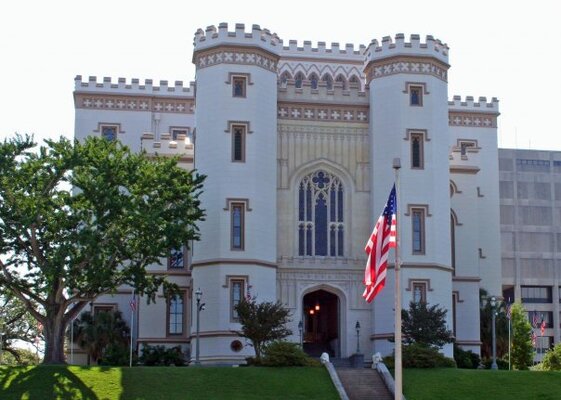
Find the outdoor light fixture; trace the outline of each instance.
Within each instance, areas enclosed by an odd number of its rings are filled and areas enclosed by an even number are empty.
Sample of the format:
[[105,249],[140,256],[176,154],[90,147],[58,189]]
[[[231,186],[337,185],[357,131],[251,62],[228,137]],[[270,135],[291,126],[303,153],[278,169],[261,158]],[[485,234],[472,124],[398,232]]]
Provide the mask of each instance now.
[[310,315],[314,315],[315,314],[315,310],[314,309],[310,309],[309,311]]
[[202,292],[200,288],[198,288],[195,293],[196,299],[197,311],[196,318],[196,348],[195,365],[200,365],[199,356],[200,352],[199,345],[199,339],[200,317],[200,311],[204,309],[204,302],[201,306],[200,301],[202,296]]
[[301,319],[298,324],[299,334],[300,339],[300,343],[301,349],[303,346],[303,323]]
[[319,303],[316,303],[315,308],[316,311],[319,311],[320,310],[320,306]]
[[357,335],[357,348],[356,353],[358,354],[360,353],[359,340],[360,329],[361,327],[359,321],[357,321],[355,327]]
[[497,300],[495,296],[492,296],[490,299],[491,310],[492,314],[492,362],[491,369],[495,370],[499,369],[498,368],[496,361],[496,312]]

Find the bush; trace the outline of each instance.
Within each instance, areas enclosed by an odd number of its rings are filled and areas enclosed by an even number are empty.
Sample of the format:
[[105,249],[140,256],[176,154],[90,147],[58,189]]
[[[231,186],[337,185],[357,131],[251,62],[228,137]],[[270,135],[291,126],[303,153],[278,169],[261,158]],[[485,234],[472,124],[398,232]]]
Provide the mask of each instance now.
[[466,351],[460,348],[458,345],[454,344],[454,359],[456,363],[458,368],[471,369],[477,369],[481,362],[480,356],[472,351]]
[[[104,354],[100,360],[98,361],[99,365],[110,366],[125,366],[129,365],[130,361],[130,349],[125,346],[121,344],[117,343],[118,344],[109,344],[105,350]],[[133,353],[133,365],[136,365],[138,360],[136,354]]]
[[162,366],[160,365],[169,366],[169,365],[182,366],[186,364],[180,346],[176,346],[171,348],[167,348],[161,345],[152,346],[143,344],[142,353],[140,360],[145,366]]
[[561,370],[561,344],[557,344],[551,349],[546,352],[542,361],[541,366],[541,370],[548,371],[556,371]]
[[414,343],[403,347],[403,357],[402,362],[404,368],[456,368],[456,364],[454,360],[446,357],[434,348]]
[[[275,341],[265,347],[265,355],[261,361],[261,365],[266,366],[313,366],[320,365],[319,361],[311,359],[300,347],[298,344],[285,341]],[[252,359],[254,366],[256,359]]]
[[[509,366],[507,365],[509,364],[507,359],[501,359],[497,358],[496,360],[497,364],[499,370],[508,370]],[[492,359],[483,359],[482,363],[485,369],[490,369],[492,364]]]

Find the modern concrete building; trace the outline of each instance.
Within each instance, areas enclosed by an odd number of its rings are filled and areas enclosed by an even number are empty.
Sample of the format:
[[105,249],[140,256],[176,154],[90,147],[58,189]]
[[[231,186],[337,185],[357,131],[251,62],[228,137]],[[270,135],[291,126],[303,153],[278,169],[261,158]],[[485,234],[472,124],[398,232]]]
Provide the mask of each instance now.
[[[408,40],[401,34],[361,46],[303,42],[284,42],[274,33],[255,25],[248,31],[238,23],[233,30],[222,24],[195,33],[193,60],[197,68],[196,83],[189,84],[118,79],[75,78],[76,139],[96,134],[111,140],[118,139],[137,151],[180,156],[185,169],[194,167],[207,176],[202,201],[208,217],[200,224],[201,241],[192,244],[192,251],[170,249],[170,258],[150,268],[153,273],[166,274],[184,290],[183,295],[172,299],[161,298],[149,306],[142,301],[137,311],[136,343],[180,345],[191,359],[195,326],[194,292],[200,288],[205,306],[200,322],[200,358],[203,363],[239,363],[254,352],[234,333],[240,327],[234,307],[245,295],[257,296],[257,301],[280,300],[292,311],[292,340],[299,341],[299,321],[306,351],[327,351],[342,358],[351,355],[357,347],[356,322],[361,323],[360,348],[367,354],[392,352],[394,280],[392,258],[385,290],[370,304],[363,301],[364,246],[394,182],[392,158],[401,158],[401,196],[398,207],[401,240],[403,304],[420,300],[447,308],[449,325],[461,346],[479,352],[479,288],[501,295],[497,129],[498,101],[455,96],[448,101],[449,47],[437,39],[412,35]],[[117,307],[128,313],[129,288],[123,288],[119,294],[101,296],[91,307]],[[451,357],[451,345],[442,350]]]
[[537,337],[537,360],[541,359],[543,353],[555,343],[559,342],[560,335],[561,237],[561,152],[548,151],[499,149],[502,264],[503,290],[505,299],[521,300],[529,313],[529,318],[532,322],[536,313],[538,321],[546,320],[546,327],[543,338],[539,329],[535,330]]

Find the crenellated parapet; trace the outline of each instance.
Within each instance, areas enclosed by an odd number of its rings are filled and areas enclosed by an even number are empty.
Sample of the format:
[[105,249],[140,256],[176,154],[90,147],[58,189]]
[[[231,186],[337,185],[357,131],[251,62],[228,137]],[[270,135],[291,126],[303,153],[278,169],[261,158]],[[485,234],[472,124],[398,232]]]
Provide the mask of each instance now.
[[189,137],[182,135],[178,135],[174,140],[170,133],[161,133],[158,138],[153,132],[144,132],[141,137],[141,147],[148,155],[173,156],[178,156],[181,162],[193,163],[194,146]]
[[292,59],[295,58],[314,58],[319,60],[323,59],[334,60],[342,60],[362,62],[364,58],[364,53],[366,49],[365,45],[361,44],[357,46],[348,43],[343,46],[336,42],[332,42],[328,48],[325,42],[321,41],[317,43],[317,46],[313,46],[311,41],[304,41],[302,45],[299,45],[297,40],[289,40],[288,46],[283,46],[280,54],[282,58]]
[[329,86],[323,81],[319,81],[313,87],[310,81],[303,81],[298,88],[294,80],[278,82],[278,102],[291,101],[302,103],[323,103],[328,104],[369,106],[369,99],[367,95],[367,91],[362,90],[360,84],[354,85],[341,82],[335,82]]
[[193,62],[198,69],[224,63],[233,64],[255,65],[268,70],[276,71],[279,56],[279,52],[282,47],[282,42],[276,33],[272,33],[267,29],[261,29],[259,25],[252,25],[251,32],[245,32],[245,24],[235,24],[235,31],[228,31],[228,23],[220,23],[217,29],[214,25],[207,27],[205,31],[198,29],[194,38],[194,45]]
[[448,101],[449,115],[449,125],[453,126],[483,128],[497,128],[497,118],[499,115],[499,102],[494,96],[489,103],[486,97],[479,97],[477,103],[472,96],[466,96],[465,101],[459,96],[455,95],[452,101]]
[[195,91],[195,82],[191,81],[187,87],[182,81],[175,81],[173,85],[170,85],[167,80],[163,80],[159,81],[159,85],[155,85],[152,79],[145,79],[142,85],[139,79],[134,78],[127,82],[125,78],[118,78],[117,82],[113,82],[111,77],[104,77],[98,80],[97,76],[89,76],[87,80],[83,80],[81,75],[75,76],[75,92],[81,92],[104,93],[121,94],[126,95],[130,94],[151,95],[178,97],[194,97]]
[[447,82],[447,71],[449,67],[448,60],[449,47],[429,34],[426,38],[425,42],[421,42],[420,36],[416,34],[410,35],[410,41],[405,41],[405,34],[397,34],[394,39],[388,36],[384,37],[380,43],[375,39],[371,42],[365,52],[365,73],[368,82],[374,79],[396,74],[416,74],[431,75]]
[[133,79],[128,84],[124,78],[119,78],[116,84],[107,77],[99,82],[96,77],[91,76],[84,82],[79,74],[75,79],[74,103],[77,109],[103,110],[110,111],[131,111],[165,113],[184,114],[194,114],[195,100],[195,83],[191,81],[189,87],[183,86],[182,81],[175,81],[174,86],[169,86],[167,81],[160,81],[159,86],[154,86],[152,80],[147,79],[142,86],[138,79]]

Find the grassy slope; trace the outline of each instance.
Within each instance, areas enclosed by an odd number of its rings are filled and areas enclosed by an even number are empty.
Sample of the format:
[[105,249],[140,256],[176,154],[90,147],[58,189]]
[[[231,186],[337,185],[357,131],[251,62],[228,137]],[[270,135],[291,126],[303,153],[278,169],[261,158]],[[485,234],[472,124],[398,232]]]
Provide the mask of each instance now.
[[478,399],[501,400],[561,400],[561,372],[504,371],[448,369],[435,369],[421,370],[409,369],[404,372],[404,393],[408,400],[465,400]]
[[47,367],[42,366],[33,368],[0,368],[0,400],[22,399],[37,400],[58,399],[117,400],[140,399],[152,400],[195,399],[242,399],[246,400],[261,399],[307,399],[336,400],[338,397],[325,368],[185,368],[163,367],[130,368],[74,367]]

